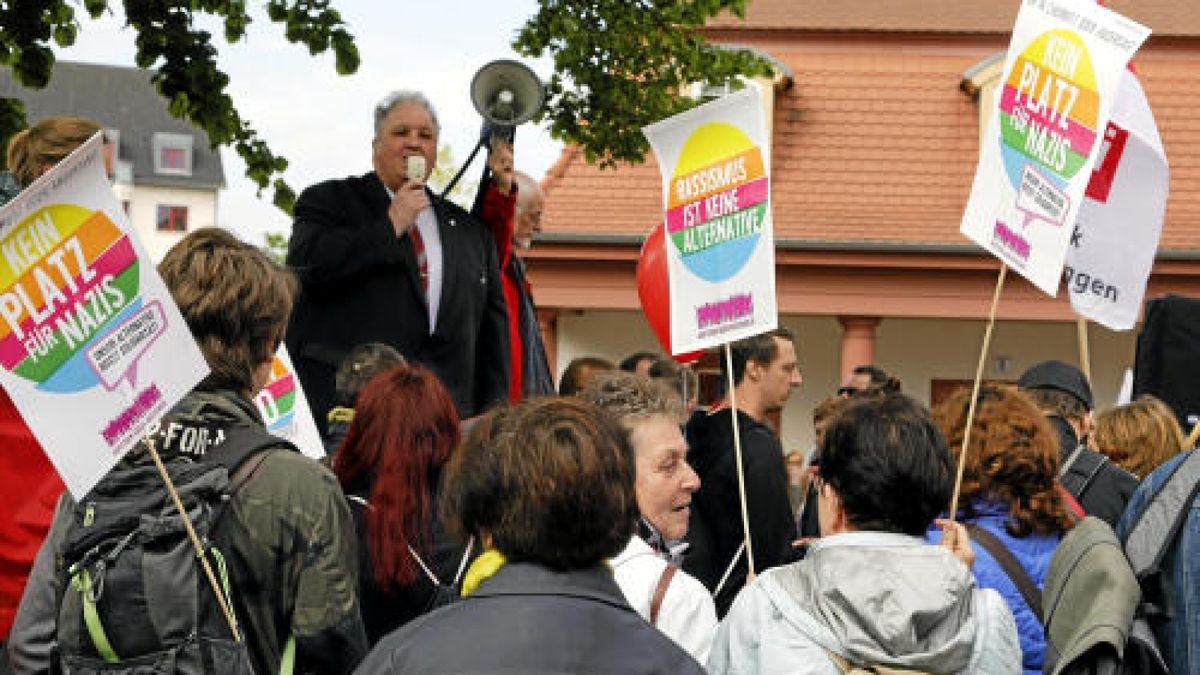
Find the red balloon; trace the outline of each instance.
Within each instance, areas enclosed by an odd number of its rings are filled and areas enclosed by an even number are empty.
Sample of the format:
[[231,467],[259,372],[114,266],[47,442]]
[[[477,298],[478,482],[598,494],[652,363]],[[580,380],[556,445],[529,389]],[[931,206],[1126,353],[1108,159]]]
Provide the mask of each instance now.
[[[651,230],[641,249],[636,269],[638,293],[643,312],[652,329],[666,353],[671,353],[670,300],[670,287],[665,249],[664,228],[661,223]],[[703,350],[671,355],[675,360],[685,365],[695,362],[704,354]]]

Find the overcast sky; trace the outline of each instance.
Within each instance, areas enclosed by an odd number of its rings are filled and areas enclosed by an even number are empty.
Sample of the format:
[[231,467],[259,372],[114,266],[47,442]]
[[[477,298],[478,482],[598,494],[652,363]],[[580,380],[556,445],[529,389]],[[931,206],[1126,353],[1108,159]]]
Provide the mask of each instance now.
[[[405,88],[425,91],[439,111],[443,143],[451,146],[456,163],[464,162],[478,137],[480,118],[469,102],[468,87],[476,69],[495,58],[521,59],[545,79],[553,66],[548,58],[537,62],[518,57],[509,46],[519,27],[537,8],[536,0],[441,0],[437,2],[387,2],[376,0],[334,0],[357,42],[362,62],[357,74],[347,77],[336,76],[332,55],[309,56],[306,48],[286,42],[280,27],[267,21],[260,2],[248,2],[254,19],[245,42],[232,46],[225,44],[219,30],[213,31],[235,105],[275,151],[290,160],[285,176],[297,193],[310,184],[329,178],[363,173],[370,170],[371,109],[390,90]],[[262,232],[290,230],[290,220],[270,204],[268,192],[259,200],[239,158],[230,150],[222,149],[227,186],[220,196],[218,222],[261,244]],[[95,22],[85,18],[75,47],[57,50],[59,59],[133,66],[134,35],[116,15]],[[561,145],[542,130],[526,125],[517,132],[517,167],[539,178],[557,158]],[[472,166],[473,175],[482,168],[482,156]]]

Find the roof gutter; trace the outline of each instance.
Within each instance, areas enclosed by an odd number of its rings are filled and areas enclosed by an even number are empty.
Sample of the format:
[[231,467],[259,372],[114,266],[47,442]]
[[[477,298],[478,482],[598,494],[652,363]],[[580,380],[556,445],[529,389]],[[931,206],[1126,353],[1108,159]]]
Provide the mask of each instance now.
[[[837,241],[776,238],[775,243],[778,251],[845,252],[896,254],[978,255],[986,253],[978,246],[970,243],[953,244],[949,243],[912,243],[877,241]],[[535,235],[535,243],[592,246],[641,246],[645,239],[644,235],[579,233],[567,232],[545,232]],[[1157,252],[1155,259],[1189,261],[1200,260],[1200,249],[1165,249]]]

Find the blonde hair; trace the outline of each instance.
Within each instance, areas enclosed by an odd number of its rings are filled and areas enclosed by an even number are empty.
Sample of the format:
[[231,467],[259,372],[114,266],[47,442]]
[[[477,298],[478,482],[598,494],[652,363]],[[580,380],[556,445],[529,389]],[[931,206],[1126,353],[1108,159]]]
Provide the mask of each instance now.
[[56,116],[46,118],[29,128],[19,132],[11,138],[7,150],[7,165],[21,186],[27,186],[39,177],[46,169],[64,159],[79,146],[102,129],[98,123],[90,119],[71,116]]
[[1109,457],[1112,461],[1139,477],[1145,477],[1157,467],[1184,449],[1185,438],[1176,418],[1171,409],[1158,398],[1148,395],[1144,395],[1129,404],[1101,411],[1096,415],[1091,440],[1096,449]]

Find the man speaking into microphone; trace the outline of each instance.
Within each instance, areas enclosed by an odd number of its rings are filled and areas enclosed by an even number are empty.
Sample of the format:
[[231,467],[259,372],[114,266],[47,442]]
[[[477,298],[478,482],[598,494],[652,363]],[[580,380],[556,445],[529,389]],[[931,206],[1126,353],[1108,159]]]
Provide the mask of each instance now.
[[[359,343],[380,342],[398,349],[407,359],[429,366],[449,390],[461,417],[473,416],[506,399],[508,384],[508,344],[505,301],[499,276],[496,251],[488,232],[474,216],[430,191],[424,184],[435,163],[440,128],[432,104],[419,92],[401,91],[390,94],[374,109],[373,171],[362,175],[326,181],[307,188],[298,198],[286,262],[298,273],[301,287],[285,340],[322,433],[334,394],[334,374],[342,358]],[[510,163],[487,188],[481,213],[487,218],[512,219],[515,199]]]

